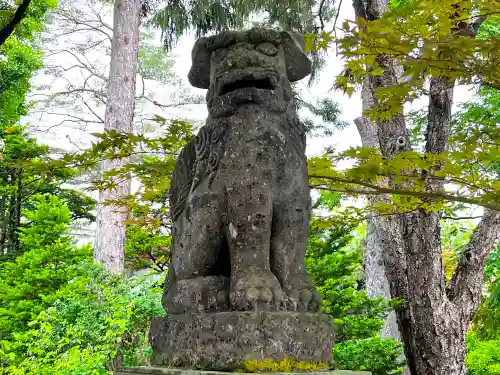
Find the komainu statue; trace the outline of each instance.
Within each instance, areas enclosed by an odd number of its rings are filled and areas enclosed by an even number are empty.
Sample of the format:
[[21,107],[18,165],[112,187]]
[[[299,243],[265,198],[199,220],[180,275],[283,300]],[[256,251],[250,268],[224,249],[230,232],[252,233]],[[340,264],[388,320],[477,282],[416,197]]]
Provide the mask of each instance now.
[[177,365],[203,363],[210,368],[231,367],[248,358],[278,358],[286,355],[294,358],[329,361],[331,349],[331,332],[327,317],[319,312],[321,299],[306,273],[304,262],[311,205],[306,162],[304,128],[297,116],[291,83],[307,76],[311,70],[311,63],[303,51],[303,37],[291,33],[259,28],[246,31],[230,31],[197,40],[192,52],[192,65],[188,78],[193,86],[207,90],[208,119],[195,138],[185,146],[179,155],[171,183],[170,204],[173,227],[172,261],[168,273],[163,302],[169,316],[152,322],[151,337],[156,364]]

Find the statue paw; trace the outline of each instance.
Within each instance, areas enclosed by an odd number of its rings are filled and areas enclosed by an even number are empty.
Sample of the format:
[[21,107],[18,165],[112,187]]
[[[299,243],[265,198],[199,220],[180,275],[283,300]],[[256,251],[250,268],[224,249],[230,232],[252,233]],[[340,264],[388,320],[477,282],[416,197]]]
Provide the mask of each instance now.
[[232,278],[231,283],[230,301],[233,309],[242,311],[253,310],[278,310],[283,307],[284,297],[279,281],[271,271],[263,269],[257,269],[251,268],[240,273]]
[[318,312],[320,309],[322,300],[314,285],[306,278],[299,278],[286,285],[286,310],[290,311],[313,312]]
[[165,310],[171,314],[181,314],[206,311],[228,311],[228,281],[226,277],[212,276],[178,280],[166,290],[163,301]]

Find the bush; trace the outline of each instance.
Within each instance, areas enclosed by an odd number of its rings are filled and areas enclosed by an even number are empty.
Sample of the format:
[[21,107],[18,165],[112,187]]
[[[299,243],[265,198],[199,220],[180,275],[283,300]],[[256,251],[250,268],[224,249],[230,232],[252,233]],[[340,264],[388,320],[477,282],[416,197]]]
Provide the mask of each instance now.
[[53,303],[60,294],[60,290],[76,277],[82,273],[82,267],[92,259],[91,247],[83,247],[79,248],[73,245],[71,238],[68,234],[70,218],[70,211],[63,201],[52,195],[39,195],[34,197],[35,210],[23,212],[27,221],[31,223],[30,227],[21,228],[19,236],[20,245],[23,249],[22,255],[11,261],[2,262],[0,272],[0,339],[9,340],[14,332],[21,332],[27,329],[28,322]]
[[323,300],[323,311],[333,317],[337,330],[336,341],[341,342],[347,340],[362,339],[377,335],[383,325],[383,320],[388,310],[388,304],[381,298],[371,298],[367,296],[365,291],[360,288],[359,278],[362,278],[362,254],[358,251],[351,249],[347,246],[352,238],[352,227],[338,228],[318,228],[314,219],[311,223],[311,232],[305,261],[308,272]]
[[71,293],[59,299],[49,308],[40,314],[30,325],[34,328],[17,338],[30,343],[21,362],[9,370],[11,374],[40,375],[65,375],[110,374],[117,363],[127,366],[146,364],[151,353],[147,339],[151,317],[164,314],[161,304],[161,289],[152,286],[153,281],[151,277],[145,276],[129,280],[106,276],[95,270],[86,277],[82,277],[77,283],[88,283],[85,292]]
[[126,234],[125,257],[127,263],[127,267],[134,269],[142,269],[150,267],[160,272],[165,268],[165,264],[168,263],[168,254],[167,249],[171,248],[171,236],[153,232],[150,228],[144,228],[137,224],[133,225],[128,225]]
[[125,365],[147,363],[151,351],[148,346],[147,335],[151,318],[163,314],[161,303],[161,289],[154,286],[155,278],[147,275],[130,279],[107,275],[94,265],[90,247],[77,248],[72,243],[69,234],[70,212],[64,202],[53,195],[36,196],[34,211],[28,211],[23,214],[31,222],[30,226],[22,230],[20,236],[23,254],[13,261],[3,262],[0,267],[0,367],[0,373],[12,375],[68,375],[109,374],[114,362],[120,360]]
[[500,268],[500,245],[498,245],[489,255],[487,265],[485,271],[485,284],[488,294],[482,302],[474,318],[471,332],[467,337],[467,347],[466,364],[470,375],[500,375]]
[[473,334],[467,336],[467,348],[466,363],[468,371],[470,375],[500,375],[500,340],[495,340],[481,341]]
[[[346,224],[340,225],[318,218],[313,218],[310,229],[309,244],[305,260],[308,271],[323,299],[323,311],[331,316],[336,326],[336,342],[333,349],[334,359],[337,367],[348,370],[364,370],[371,371],[373,375],[388,375],[401,373],[404,357],[402,345],[392,339],[381,339],[378,335],[384,324],[383,320],[393,302],[389,304],[381,298],[369,298],[363,288],[363,256],[359,242],[359,236],[355,236],[354,226]],[[340,201],[340,197],[334,193],[322,193],[314,208],[333,209]]]
[[371,371],[373,375],[384,375],[399,374],[402,372],[404,364],[403,347],[397,340],[391,339],[385,339],[378,337],[371,337],[371,338],[360,340],[349,340],[335,345],[333,350],[335,366],[340,369],[344,369],[366,371]]

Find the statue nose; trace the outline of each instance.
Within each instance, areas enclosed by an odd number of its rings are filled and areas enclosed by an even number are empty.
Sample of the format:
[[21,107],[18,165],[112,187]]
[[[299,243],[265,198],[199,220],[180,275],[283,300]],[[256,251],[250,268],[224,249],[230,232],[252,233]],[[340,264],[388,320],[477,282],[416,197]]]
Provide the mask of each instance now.
[[222,70],[241,69],[252,67],[257,67],[262,65],[262,62],[257,54],[255,50],[245,49],[238,49],[228,54],[222,63]]
[[223,65],[225,70],[229,70],[239,68],[243,68],[249,66],[248,61],[248,59],[240,54],[241,55],[232,55],[234,54],[227,56],[225,60]]

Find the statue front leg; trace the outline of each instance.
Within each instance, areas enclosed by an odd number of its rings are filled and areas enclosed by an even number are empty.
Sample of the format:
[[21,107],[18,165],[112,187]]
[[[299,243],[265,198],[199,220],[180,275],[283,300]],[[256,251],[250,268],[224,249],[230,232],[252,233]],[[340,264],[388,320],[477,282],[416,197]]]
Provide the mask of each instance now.
[[321,298],[306,271],[304,260],[307,246],[309,227],[310,205],[309,190],[306,184],[297,183],[296,187],[283,192],[275,205],[273,215],[273,232],[271,240],[271,265],[273,272],[277,275],[287,299],[287,309],[294,311],[306,311],[315,312],[319,310],[321,303]]
[[221,198],[219,194],[206,192],[191,197],[184,212],[179,216],[174,224],[175,229],[171,263],[163,298],[163,304],[166,311],[172,314],[179,314],[203,311],[224,311],[228,309],[228,286],[229,264],[225,260],[225,254],[222,225]]
[[228,186],[227,196],[228,218],[227,234],[231,263],[230,300],[232,308],[239,310],[253,310],[257,309],[268,310],[278,309],[283,301],[283,294],[278,280],[270,268],[270,245],[272,214],[272,204],[270,188],[256,179],[246,176]]

